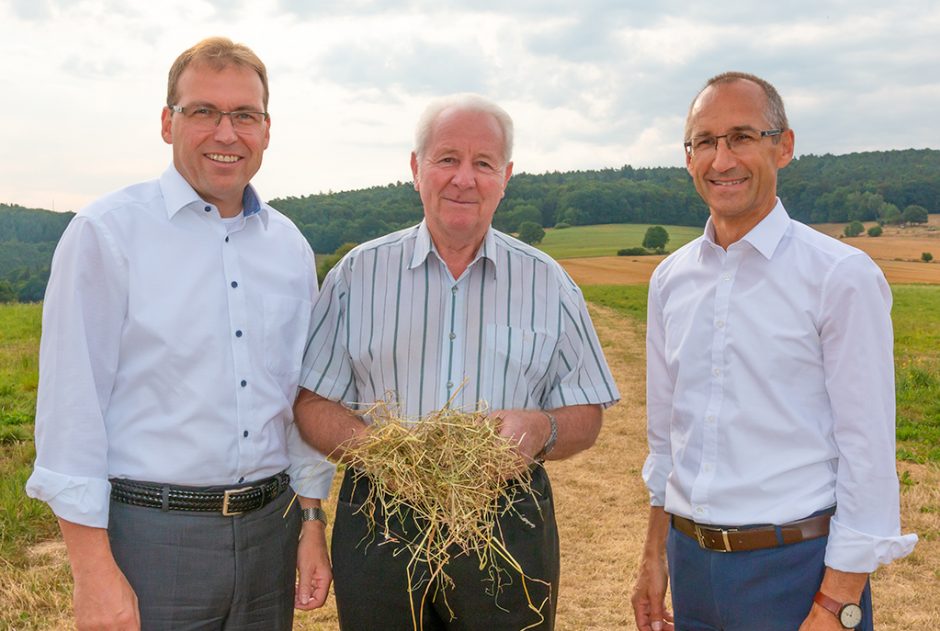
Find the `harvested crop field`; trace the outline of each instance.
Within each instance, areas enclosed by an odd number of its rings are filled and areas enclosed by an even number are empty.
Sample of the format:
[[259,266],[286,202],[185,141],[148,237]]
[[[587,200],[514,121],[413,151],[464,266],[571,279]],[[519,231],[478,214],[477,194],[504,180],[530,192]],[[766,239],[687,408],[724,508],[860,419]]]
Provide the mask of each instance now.
[[[866,236],[842,239],[843,241],[868,253],[882,269],[890,284],[909,284],[913,283],[940,284],[940,214],[929,215],[930,222],[926,226],[908,227],[885,226],[883,235],[875,238]],[[578,284],[646,284],[654,268],[665,257],[659,256],[608,256],[602,257],[563,259],[559,261]],[[842,234],[845,224],[821,224],[814,227],[824,233],[837,237]],[[920,260],[922,252],[930,252],[935,259],[927,264]]]

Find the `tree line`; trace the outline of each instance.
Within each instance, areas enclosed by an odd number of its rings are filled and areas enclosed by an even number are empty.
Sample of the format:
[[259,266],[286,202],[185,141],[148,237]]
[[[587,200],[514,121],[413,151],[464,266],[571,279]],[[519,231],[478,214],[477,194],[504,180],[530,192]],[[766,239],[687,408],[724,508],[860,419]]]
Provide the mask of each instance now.
[[[520,173],[512,177],[493,223],[500,230],[516,233],[524,223],[527,234],[537,227],[547,228],[610,223],[632,223],[703,226],[709,212],[695,190],[688,173],[681,167],[636,168],[626,165],[619,168],[537,174]],[[791,216],[806,223],[868,221],[903,222],[905,210],[912,205],[940,213],[940,151],[931,149],[800,156],[779,173],[778,192]],[[399,182],[355,191],[332,192],[270,200],[270,204],[292,218],[316,252],[321,254],[332,253],[346,243],[358,243],[417,223],[423,214],[420,199],[410,182]],[[0,203],[0,301],[41,299],[54,246],[72,215]]]

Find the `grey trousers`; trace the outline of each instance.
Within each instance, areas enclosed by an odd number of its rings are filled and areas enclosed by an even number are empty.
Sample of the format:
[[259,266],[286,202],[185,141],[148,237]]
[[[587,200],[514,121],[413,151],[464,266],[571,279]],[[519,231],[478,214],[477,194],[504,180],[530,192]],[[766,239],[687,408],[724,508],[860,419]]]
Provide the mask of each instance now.
[[296,501],[287,516],[283,514],[293,496],[289,490],[261,509],[228,518],[219,514],[175,512],[111,502],[108,532],[114,557],[138,596],[143,631],[202,631],[215,630],[238,631],[287,631],[292,627],[297,545],[300,528],[300,512]]

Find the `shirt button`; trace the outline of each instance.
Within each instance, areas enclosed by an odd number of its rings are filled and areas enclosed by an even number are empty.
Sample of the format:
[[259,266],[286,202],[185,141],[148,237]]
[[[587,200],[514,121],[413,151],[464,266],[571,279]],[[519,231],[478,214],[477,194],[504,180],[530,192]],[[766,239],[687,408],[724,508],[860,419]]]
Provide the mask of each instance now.
[[455,286],[451,288],[452,294],[456,294],[458,290],[459,289]]
[[716,419],[715,415],[709,415],[708,417],[707,415],[706,421],[709,423],[714,423]]
[[247,381],[245,380],[241,380],[240,383],[241,387],[243,387],[243,388],[247,386]]
[[237,288],[238,287],[238,283],[236,281],[232,281],[231,283],[231,287],[233,288]]
[[240,483],[244,482],[245,477],[240,477],[238,482]]
[[713,370],[713,374],[716,376],[720,376],[721,372],[722,371],[718,368],[714,368]]
[[208,205],[204,207],[204,211],[208,213],[209,212],[211,212],[211,206],[208,206]]
[[249,436],[249,433],[246,429],[243,433],[243,437],[247,437],[246,438]]
[[731,280],[731,276],[729,275],[725,275],[723,278],[724,281],[729,281]]
[[453,383],[452,381],[448,381],[446,385],[446,386],[448,389],[452,388],[454,384]]
[[449,339],[453,340],[456,338],[456,334],[452,332],[449,335]]
[[712,465],[710,464],[704,464],[703,467],[703,471],[707,472],[711,472],[712,470]]
[[242,338],[243,333],[241,330],[236,330],[235,335],[240,338],[241,336]]
[[229,242],[229,238],[227,235],[224,240],[225,240],[226,244],[227,243]]
[[716,327],[720,329],[724,327],[725,322],[721,320],[717,320],[719,321],[716,321]]
[[703,512],[705,512],[703,508],[701,507],[696,507],[695,509],[695,513],[700,515],[705,513]]

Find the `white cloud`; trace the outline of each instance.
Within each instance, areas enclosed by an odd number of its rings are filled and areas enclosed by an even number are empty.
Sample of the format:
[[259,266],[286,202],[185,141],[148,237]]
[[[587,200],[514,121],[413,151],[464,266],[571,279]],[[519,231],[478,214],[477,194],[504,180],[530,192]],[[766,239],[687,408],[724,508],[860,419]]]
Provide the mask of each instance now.
[[219,34],[247,43],[267,62],[271,82],[272,142],[256,181],[263,194],[273,197],[371,186],[410,178],[408,159],[415,120],[430,97],[453,91],[478,90],[503,104],[517,122],[516,170],[522,172],[633,166],[682,165],[681,136],[687,104],[708,76],[730,69],[748,70],[774,81],[787,102],[799,154],[939,146],[940,124],[935,112],[940,101],[940,6],[935,2],[807,1],[761,4],[730,0],[693,4],[671,0],[648,6],[614,0],[498,2],[385,1],[252,3],[244,0],[165,0],[159,3],[129,3],[116,0],[0,0],[0,57],[6,61],[0,88],[10,104],[0,151],[0,201],[72,210],[109,190],[158,175],[170,161],[170,150],[159,137],[159,113],[165,98],[167,69],[177,54],[205,36]]

